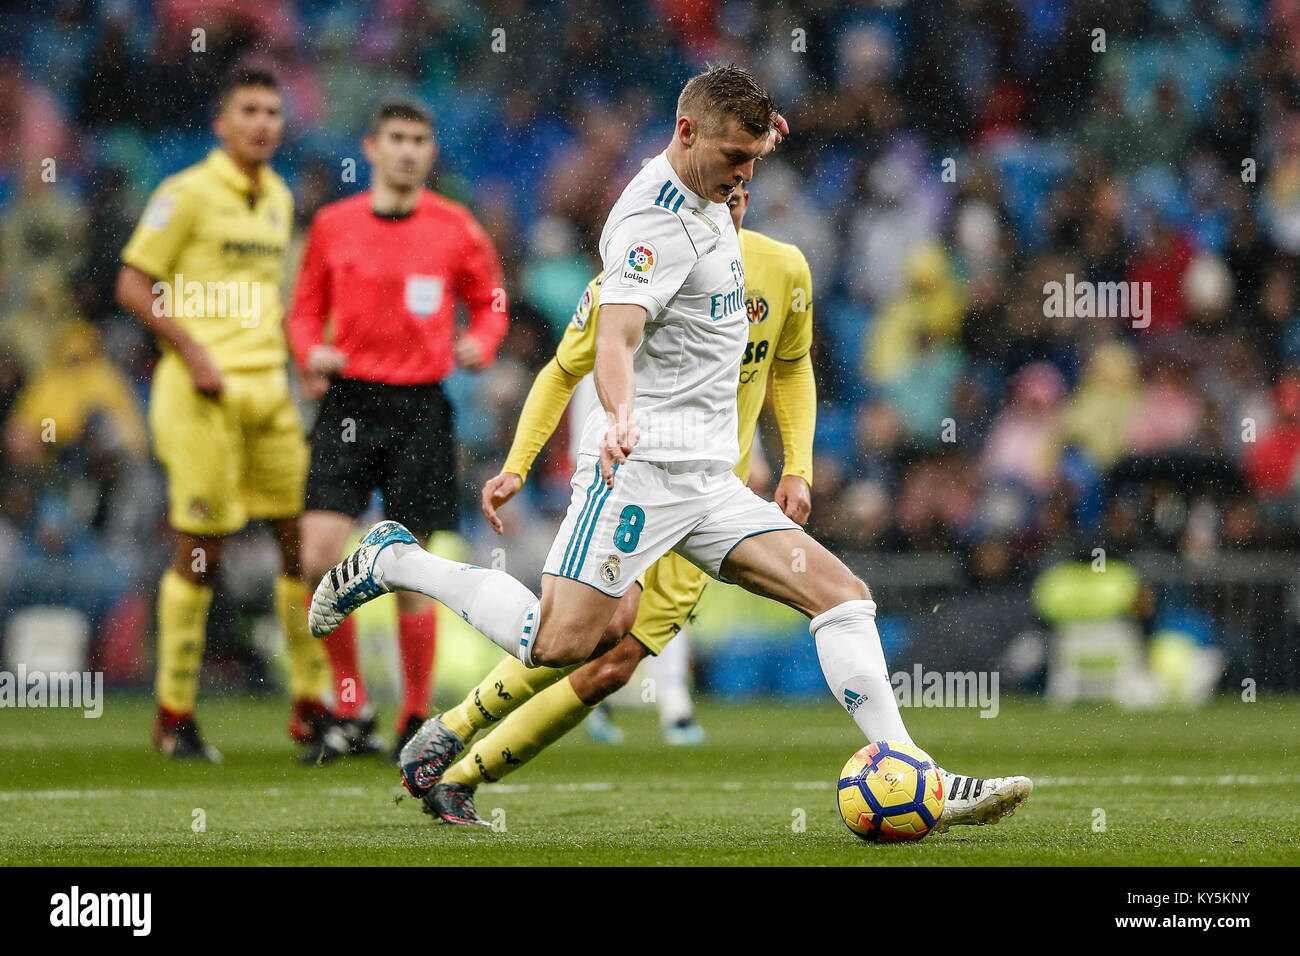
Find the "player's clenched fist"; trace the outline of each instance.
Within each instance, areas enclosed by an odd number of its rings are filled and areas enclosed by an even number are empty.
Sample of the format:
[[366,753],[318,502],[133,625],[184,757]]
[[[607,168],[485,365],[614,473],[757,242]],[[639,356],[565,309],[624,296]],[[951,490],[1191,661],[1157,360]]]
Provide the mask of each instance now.
[[511,472],[503,472],[488,480],[483,487],[481,494],[481,508],[485,518],[496,533],[503,534],[503,524],[496,511],[514,497],[522,487],[523,481],[521,476]]
[[775,501],[785,514],[800,525],[806,524],[811,511],[811,493],[808,483],[804,478],[794,475],[785,475],[780,480],[775,496]]
[[640,438],[639,428],[632,419],[620,417],[616,422],[610,415],[611,424],[600,441],[600,464],[601,472],[607,488],[612,488],[615,465],[624,463]]

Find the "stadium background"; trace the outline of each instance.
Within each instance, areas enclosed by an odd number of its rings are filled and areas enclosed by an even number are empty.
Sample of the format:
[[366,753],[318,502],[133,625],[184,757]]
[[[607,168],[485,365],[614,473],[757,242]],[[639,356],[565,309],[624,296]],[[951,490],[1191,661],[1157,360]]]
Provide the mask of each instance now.
[[[17,664],[14,635],[53,619],[22,616],[33,607],[61,607],[86,626],[88,661],[116,687],[149,685],[155,583],[167,556],[162,486],[142,422],[154,347],[111,300],[120,251],[152,186],[208,151],[212,81],[235,62],[270,63],[286,88],[287,142],[274,163],[296,194],[297,240],[320,205],[365,187],[358,139],[371,105],[383,92],[410,91],[435,108],[441,151],[433,185],[472,207],[499,246],[513,303],[511,333],[493,370],[454,379],[466,499],[464,537],[438,545],[487,561],[499,546],[511,571],[532,582],[568,496],[565,450],[556,442],[507,516],[511,535],[498,541],[477,518],[477,488],[499,465],[532,372],[547,358],[596,262],[593,247],[607,208],[640,160],[660,150],[680,82],[710,61],[751,65],[790,119],[794,134],[758,171],[747,226],[801,246],[814,268],[820,400],[812,531],[851,560],[877,592],[891,667],[1001,671],[1004,685],[1043,686],[1045,633],[1093,616],[1130,622],[1177,660],[1211,645],[1222,651],[1220,686],[1297,686],[1296,508],[1300,487],[1300,302],[1295,277],[1300,244],[1300,3],[928,3],[924,4],[570,3],[130,2],[34,2],[3,14],[0,48],[0,409],[4,422],[0,595],[5,667]],[[699,686],[716,694],[825,694],[803,621],[715,586],[696,627]],[[232,543],[213,613],[206,684],[274,691],[276,648],[269,583],[275,558],[268,536],[254,528]],[[1075,278],[1152,282],[1152,323],[1045,317],[1043,284]],[[439,646],[438,696],[449,697],[482,673],[496,651],[448,626]],[[1126,585],[1103,601],[1069,573],[1099,550]],[[366,645],[380,654],[385,614],[364,621]],[[39,422],[52,407],[61,429],[57,444],[41,443]],[[1106,53],[1092,51],[1097,23],[1105,27]],[[505,53],[490,51],[495,27],[504,29]],[[345,160],[356,160],[358,182],[344,182]]]

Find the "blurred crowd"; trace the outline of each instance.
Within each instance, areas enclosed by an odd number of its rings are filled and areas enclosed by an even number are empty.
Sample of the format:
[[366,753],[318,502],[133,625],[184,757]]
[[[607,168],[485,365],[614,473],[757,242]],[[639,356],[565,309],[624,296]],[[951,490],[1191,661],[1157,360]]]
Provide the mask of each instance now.
[[[48,600],[55,591],[101,617],[130,583],[153,579],[165,529],[160,488],[143,416],[155,347],[111,298],[120,252],[152,187],[209,151],[213,81],[236,62],[270,64],[286,89],[287,143],[274,164],[294,188],[299,238],[318,207],[365,186],[358,139],[380,94],[412,92],[434,107],[441,150],[434,187],[470,206],[495,239],[507,270],[514,325],[499,362],[487,375],[456,378],[467,496],[501,463],[516,409],[598,264],[594,249],[607,208],[642,161],[664,147],[681,82],[709,62],[750,65],[790,120],[793,135],[756,171],[747,226],[800,246],[813,267],[820,404],[812,531],[834,547],[914,552],[1006,553],[1022,569],[1100,545],[1123,553],[1141,545],[1194,555],[1293,546],[1300,520],[1300,0],[1061,2],[969,0],[779,3],[660,0],[634,7],[606,2],[230,0],[35,0],[0,17],[0,419],[4,421],[0,602]],[[1074,281],[1151,283],[1150,321],[1049,315],[1044,286]],[[535,508],[563,507],[566,449],[555,443],[533,482]],[[779,437],[765,426],[766,453],[779,472]]]

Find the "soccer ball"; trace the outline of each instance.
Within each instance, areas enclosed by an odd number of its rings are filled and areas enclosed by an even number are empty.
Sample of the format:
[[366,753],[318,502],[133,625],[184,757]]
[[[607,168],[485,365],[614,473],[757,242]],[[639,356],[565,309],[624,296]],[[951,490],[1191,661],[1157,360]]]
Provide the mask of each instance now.
[[927,835],[940,818],[945,802],[943,781],[934,759],[914,745],[891,741],[877,741],[864,746],[849,759],[840,775],[837,787],[838,806],[843,819],[850,830],[865,840],[882,843],[916,841]]

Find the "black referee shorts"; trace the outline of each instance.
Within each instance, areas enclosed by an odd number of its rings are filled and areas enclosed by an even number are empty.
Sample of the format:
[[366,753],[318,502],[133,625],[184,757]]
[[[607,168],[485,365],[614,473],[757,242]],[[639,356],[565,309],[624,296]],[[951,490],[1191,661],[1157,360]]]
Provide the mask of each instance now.
[[311,456],[306,492],[305,509],[332,511],[355,517],[367,508],[374,488],[382,492],[385,517],[401,522],[417,535],[426,536],[440,530],[456,530],[459,520],[459,493],[452,408],[440,385],[398,385],[334,378],[321,403],[310,440]]

